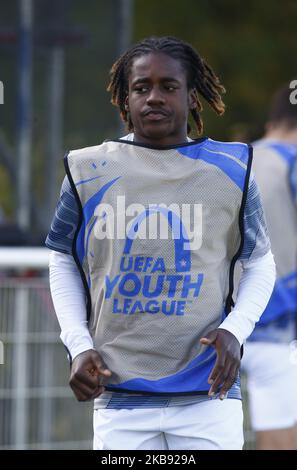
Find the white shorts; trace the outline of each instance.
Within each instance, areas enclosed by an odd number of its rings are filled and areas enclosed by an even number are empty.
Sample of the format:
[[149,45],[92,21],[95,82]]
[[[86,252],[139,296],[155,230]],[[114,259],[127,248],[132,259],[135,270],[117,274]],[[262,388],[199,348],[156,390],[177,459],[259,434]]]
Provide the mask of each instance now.
[[247,384],[251,422],[252,427],[254,431],[262,431],[289,428],[297,424],[297,364],[292,362],[290,346],[288,344],[259,342],[248,342],[244,347],[244,354],[242,360],[242,369],[247,375]]
[[222,401],[217,399],[190,405],[162,408],[138,409],[100,409],[94,410],[94,418],[93,422],[94,428],[94,450],[127,450],[169,450],[173,449],[186,450],[224,450],[228,449],[241,450],[243,445],[243,422],[242,401],[228,398]]

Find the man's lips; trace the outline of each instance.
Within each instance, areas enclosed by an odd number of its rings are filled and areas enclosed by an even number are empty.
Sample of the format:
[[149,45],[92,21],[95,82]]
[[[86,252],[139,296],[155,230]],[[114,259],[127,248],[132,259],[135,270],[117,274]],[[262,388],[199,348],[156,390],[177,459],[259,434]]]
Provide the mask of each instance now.
[[168,113],[162,110],[149,110],[145,112],[144,111],[143,116],[146,118],[150,120],[160,120],[165,118],[168,117]]

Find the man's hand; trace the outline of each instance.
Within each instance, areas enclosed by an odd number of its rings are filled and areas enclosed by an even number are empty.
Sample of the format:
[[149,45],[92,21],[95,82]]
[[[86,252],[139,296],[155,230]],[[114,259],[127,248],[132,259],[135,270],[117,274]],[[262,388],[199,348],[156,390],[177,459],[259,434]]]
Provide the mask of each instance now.
[[78,401],[85,401],[93,399],[97,397],[105,391],[104,387],[100,385],[100,376],[109,377],[113,374],[105,365],[97,351],[92,349],[84,352],[75,357],[72,364],[69,384],[73,391]]
[[226,330],[220,328],[209,332],[205,337],[200,339],[200,342],[205,345],[211,345],[216,349],[217,357],[215,365],[208,378],[208,382],[211,386],[208,395],[212,396],[217,392],[219,387],[222,385],[219,395],[220,400],[224,399],[227,392],[233,384],[236,378],[240,364],[241,355],[239,342],[233,334]]

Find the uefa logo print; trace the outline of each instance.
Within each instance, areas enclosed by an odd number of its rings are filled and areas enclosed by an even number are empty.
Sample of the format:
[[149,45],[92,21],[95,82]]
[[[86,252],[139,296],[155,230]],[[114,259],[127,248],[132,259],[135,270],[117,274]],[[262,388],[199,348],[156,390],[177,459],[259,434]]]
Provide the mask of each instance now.
[[0,105],[3,104],[4,104],[4,85],[2,81],[0,81]]
[[126,205],[126,200],[125,195],[118,195],[114,206],[107,203],[99,203],[95,209],[94,214],[97,218],[94,228],[94,235],[98,240],[109,239],[123,239],[127,238],[133,241],[135,238],[144,239],[170,239],[171,233],[175,240],[180,240],[182,249],[191,250],[198,250],[202,244],[202,204],[185,204],[171,203],[168,207],[166,203],[152,203],[147,206],[137,203]]
[[4,363],[4,345],[2,341],[0,341],[0,365],[3,365]]

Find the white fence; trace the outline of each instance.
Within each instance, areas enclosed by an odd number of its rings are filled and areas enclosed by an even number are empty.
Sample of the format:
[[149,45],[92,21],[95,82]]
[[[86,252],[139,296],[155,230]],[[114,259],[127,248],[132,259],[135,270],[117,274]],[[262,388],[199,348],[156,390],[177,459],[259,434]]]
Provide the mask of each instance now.
[[80,449],[92,447],[92,405],[79,403],[74,398],[68,385],[69,367],[65,350],[59,339],[59,327],[55,315],[49,290],[48,273],[48,249],[18,249],[0,248],[0,339],[3,345],[4,355],[4,364],[0,365],[0,449]]

